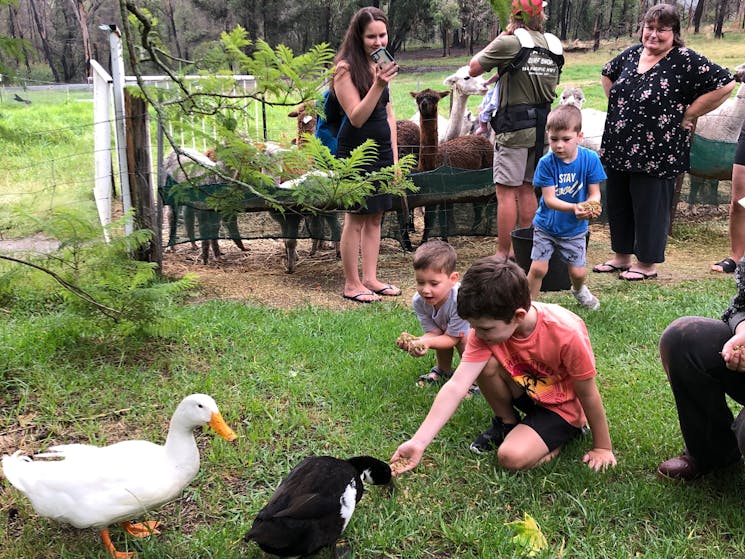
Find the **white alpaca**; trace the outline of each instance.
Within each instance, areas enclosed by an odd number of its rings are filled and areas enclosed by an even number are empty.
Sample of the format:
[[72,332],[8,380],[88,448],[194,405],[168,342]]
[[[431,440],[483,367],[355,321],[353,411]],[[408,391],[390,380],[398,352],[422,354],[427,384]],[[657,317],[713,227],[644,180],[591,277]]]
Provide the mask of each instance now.
[[[717,108],[710,112],[699,117],[695,129],[696,135],[712,140],[733,143],[737,142],[742,124],[745,119],[745,81],[740,86],[735,97],[730,98]],[[737,80],[742,82],[745,72],[745,62],[736,67],[734,73]]]
[[462,66],[453,74],[444,79],[444,85],[449,86],[451,90],[452,105],[444,140],[446,141],[472,132],[475,120],[470,113],[466,111],[469,96],[474,95],[484,96],[488,89],[485,80],[480,76],[470,78],[468,66]]
[[584,94],[580,88],[574,87],[568,87],[563,90],[560,97],[560,104],[572,104],[580,108],[582,115],[582,131],[584,135],[581,145],[596,152],[600,149],[607,113],[593,108],[581,108],[586,100]]

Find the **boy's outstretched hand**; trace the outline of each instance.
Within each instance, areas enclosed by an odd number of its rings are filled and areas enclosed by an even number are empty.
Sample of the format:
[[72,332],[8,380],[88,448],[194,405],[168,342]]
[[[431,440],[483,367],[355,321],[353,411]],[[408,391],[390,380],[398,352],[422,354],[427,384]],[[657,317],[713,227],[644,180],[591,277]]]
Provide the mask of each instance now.
[[425,448],[413,440],[409,440],[399,446],[391,458],[389,462],[392,474],[394,477],[413,469],[419,464],[423,455]]
[[594,448],[585,454],[582,461],[595,471],[605,471],[610,466],[615,466],[617,462],[612,450],[606,449],[598,449]]
[[415,357],[420,357],[426,354],[428,349],[425,343],[420,339],[406,332],[402,332],[396,341],[396,345],[401,349],[408,352],[411,355]]

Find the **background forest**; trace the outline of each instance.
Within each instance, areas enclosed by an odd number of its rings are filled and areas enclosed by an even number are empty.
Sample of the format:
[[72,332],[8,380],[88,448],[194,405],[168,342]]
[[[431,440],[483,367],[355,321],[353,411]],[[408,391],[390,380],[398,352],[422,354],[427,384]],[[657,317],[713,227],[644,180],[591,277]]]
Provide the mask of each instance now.
[[[209,65],[210,55],[221,34],[241,25],[252,41],[261,38],[273,46],[284,44],[298,53],[307,51],[311,46],[325,42],[335,48],[339,44],[352,13],[363,5],[376,5],[385,10],[390,20],[390,49],[394,54],[423,47],[442,49],[442,56],[449,56],[452,49],[474,53],[498,33],[501,25],[491,6],[494,0],[138,0],[0,0],[0,75],[2,84],[43,82],[83,83],[89,75],[88,60],[92,58],[108,66],[109,54],[108,34],[99,29],[99,25],[120,24],[125,5],[130,4],[150,13],[157,21],[157,31],[163,50],[190,67],[193,60]],[[546,28],[564,40],[582,42],[584,48],[591,48],[602,40],[635,35],[640,14],[655,2],[648,0],[552,0],[545,9],[549,19]],[[685,26],[695,33],[711,28],[715,37],[721,37],[729,24],[742,28],[745,23],[745,0],[685,0],[678,2]]]

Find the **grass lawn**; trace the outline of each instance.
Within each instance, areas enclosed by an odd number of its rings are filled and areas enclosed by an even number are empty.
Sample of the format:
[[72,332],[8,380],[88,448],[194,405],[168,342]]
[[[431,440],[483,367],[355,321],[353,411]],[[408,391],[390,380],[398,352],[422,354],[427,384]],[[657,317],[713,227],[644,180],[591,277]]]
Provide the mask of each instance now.
[[[163,442],[172,410],[187,393],[204,392],[214,396],[226,420],[240,436],[233,444],[205,431],[197,435],[203,468],[181,497],[148,516],[164,524],[161,535],[140,542],[111,530],[118,548],[138,551],[139,558],[216,557],[221,559],[265,557],[255,545],[241,542],[254,517],[287,472],[308,454],[328,454],[342,458],[368,453],[384,460],[419,427],[435,395],[435,388],[417,388],[415,379],[433,364],[432,356],[417,360],[395,348],[395,339],[401,331],[419,331],[410,305],[411,286],[401,299],[343,309],[305,303],[285,310],[259,304],[249,294],[245,300],[211,298],[198,292],[183,304],[163,305],[166,321],[156,335],[111,336],[89,319],[61,311],[53,299],[26,308],[0,306],[0,455],[20,448],[32,453],[70,442],[107,444],[133,437]],[[589,437],[569,444],[554,462],[517,475],[500,469],[492,455],[476,456],[467,450],[471,440],[489,424],[491,412],[480,395],[465,401],[425,454],[424,463],[398,480],[393,495],[372,487],[362,500],[344,536],[352,546],[354,558],[524,558],[524,552],[511,541],[514,533],[507,524],[529,514],[536,519],[549,546],[535,557],[732,559],[745,556],[745,531],[742,528],[742,492],[745,490],[742,471],[682,485],[657,480],[655,469],[658,463],[682,450],[673,399],[657,356],[658,335],[677,316],[695,314],[716,317],[722,312],[734,290],[732,276],[680,278],[656,282],[619,282],[606,277],[591,278],[603,305],[597,313],[578,309],[566,293],[544,294],[544,301],[562,303],[585,318],[597,358],[598,384],[606,406],[618,467],[599,475],[580,462],[589,447]],[[30,504],[4,480],[0,481],[0,559],[106,557],[94,530],[75,530],[37,516]],[[57,191],[88,212],[91,178],[81,178],[83,159],[55,166],[56,173],[33,172],[37,156],[21,158],[0,179],[0,233],[30,230],[26,225],[17,229],[19,208],[40,213],[55,203]],[[38,133],[24,151],[57,161],[90,150],[92,142],[66,129],[57,136]],[[597,100],[597,77],[610,52],[570,57],[563,78],[564,85],[580,83]],[[675,251],[711,246],[712,252],[722,250],[724,230],[712,230],[706,222],[685,224],[673,241]],[[433,72],[425,77],[402,72],[394,92],[399,118],[413,113],[404,101],[409,90],[436,86],[451,70]],[[33,117],[30,107],[9,105],[5,97],[0,108],[4,127],[11,117],[17,130],[32,124],[40,130],[52,117]],[[741,61],[743,34],[730,33],[716,48],[729,68]],[[297,276],[274,275],[267,265],[261,273],[287,285],[323,285],[325,272],[300,284]],[[66,122],[90,126],[90,112],[71,100]],[[19,280],[16,269],[0,266],[0,287]],[[710,42],[694,37],[690,46],[713,57]],[[26,197],[54,186],[55,197]],[[493,239],[484,240],[484,254],[493,252]],[[408,265],[408,255],[389,257]]]
[[[436,390],[415,387],[416,376],[431,366],[431,357],[416,361],[394,347],[399,331],[417,331],[416,319],[404,303],[362,306],[341,313],[310,306],[284,312],[237,302],[215,300],[173,309],[169,334],[143,342],[118,343],[84,335],[66,316],[14,312],[0,327],[3,378],[0,394],[0,452],[20,448],[37,451],[54,443],[88,441],[104,444],[135,436],[162,442],[172,408],[188,392],[212,394],[240,438],[229,444],[206,432],[199,435],[203,470],[179,500],[150,515],[166,525],[163,535],[137,544],[114,531],[120,547],[143,545],[141,557],[262,557],[258,549],[239,542],[254,517],[284,475],[307,454],[330,454],[341,458],[367,453],[386,460],[398,445],[415,431],[430,405]],[[550,545],[539,557],[737,557],[745,553],[741,524],[744,481],[741,473],[684,486],[659,481],[653,473],[658,462],[680,451],[681,445],[672,398],[655,350],[660,331],[675,317],[691,313],[715,316],[726,305],[732,278],[673,284],[619,285],[602,291],[603,308],[597,313],[583,312],[595,348],[601,388],[619,466],[604,474],[594,473],[580,462],[591,441],[583,439],[569,445],[553,463],[517,475],[499,469],[493,456],[475,456],[468,451],[468,444],[488,423],[491,415],[481,396],[467,400],[431,446],[419,468],[399,479],[393,497],[375,487],[368,491],[346,533],[357,557],[520,557],[506,523],[530,514],[537,520]],[[76,531],[38,517],[19,494],[7,486],[0,494],[0,510],[8,519],[0,523],[0,558],[41,557],[102,557],[94,530]],[[565,294],[549,294],[545,300],[566,302]]]

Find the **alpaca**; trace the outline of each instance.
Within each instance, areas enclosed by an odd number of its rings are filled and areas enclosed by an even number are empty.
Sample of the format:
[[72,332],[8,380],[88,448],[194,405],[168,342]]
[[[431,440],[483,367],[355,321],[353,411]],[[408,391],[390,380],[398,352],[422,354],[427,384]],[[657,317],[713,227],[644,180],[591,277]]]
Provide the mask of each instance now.
[[444,85],[449,86],[451,90],[452,105],[445,137],[445,141],[467,134],[472,133],[475,120],[467,110],[468,97],[472,95],[485,95],[488,89],[485,80],[481,77],[470,77],[468,66],[463,66],[444,80]]
[[[444,142],[449,120],[438,113],[436,119],[437,123],[438,137],[438,143]],[[413,123],[419,127],[421,127],[422,116],[418,110],[409,120]]]
[[575,87],[567,87],[562,92],[560,96],[560,104],[572,104],[576,106],[581,110],[582,116],[582,131],[584,136],[580,144],[582,146],[597,152],[600,148],[607,114],[606,112],[591,108],[582,108],[586,99],[582,89]]
[[741,83],[735,97],[731,97],[716,109],[699,117],[696,124],[695,132],[698,136],[716,141],[736,143],[745,115],[745,83],[743,79],[745,75],[745,62],[736,67],[734,73],[736,80]]
[[431,89],[426,89],[419,92],[411,92],[422,116],[422,124],[420,128],[420,152],[417,170],[422,171],[431,170],[444,165],[464,169],[475,169],[492,168],[493,148],[490,142],[482,136],[476,136],[470,135],[458,137],[438,145],[436,138],[438,137],[438,121],[433,117],[437,112],[437,107],[440,100],[451,93],[447,91],[438,92]]
[[[694,203],[702,192],[701,200],[716,203],[719,180],[731,180],[732,159],[725,165],[725,158],[734,157],[734,150],[745,115],[745,83],[743,79],[745,72],[745,63],[737,66],[733,73],[736,80],[741,83],[735,96],[730,98],[717,108],[710,112],[699,117],[696,123],[692,145],[692,161],[693,165],[689,171],[690,181],[689,203]],[[698,151],[696,137],[723,144],[730,144],[721,146],[726,153],[715,163],[709,160],[708,157],[696,158],[694,154],[706,153],[705,149]],[[707,169],[702,167],[708,164],[712,165]]]
[[292,111],[288,113],[288,117],[297,119],[297,133],[296,138],[292,140],[293,145],[301,146],[305,142],[304,138],[305,134],[313,135],[315,131],[317,120],[317,116],[307,109],[314,107],[315,101],[310,101],[299,105]]
[[[409,154],[413,154],[418,162],[420,146],[420,126],[409,120],[396,120],[398,152],[398,157],[401,158],[405,155]],[[410,239],[410,233],[415,231],[414,225],[413,210],[406,211],[402,207],[401,210],[397,210],[399,225],[399,229],[401,233],[401,243],[404,250],[411,252],[413,249]],[[408,209],[408,203],[405,208]]]
[[[324,222],[328,225],[334,238],[340,237],[341,227],[337,216],[333,212],[322,215],[308,215],[304,217],[311,235],[312,241],[309,255],[312,256],[323,249],[323,240],[313,236],[323,237]],[[318,118],[309,109],[314,108],[315,101],[309,101],[298,106],[287,115],[297,120],[297,134],[292,143],[300,148],[306,143],[306,135],[314,135]],[[294,272],[297,255],[296,251],[297,239],[287,238],[285,244],[287,255],[287,269],[288,273]],[[336,259],[340,259],[340,241],[333,241]],[[301,217],[280,216],[273,214],[274,218],[281,217],[280,224],[287,218],[299,221]],[[299,231],[300,224],[292,223],[289,229],[295,232]]]
[[[166,204],[165,211],[166,219],[169,225],[170,237],[172,241],[175,237],[179,214],[183,212],[184,225],[193,249],[197,248],[196,242],[195,225],[199,228],[199,235],[202,239],[201,255],[203,264],[207,264],[209,260],[209,252],[211,247],[215,258],[219,260],[222,255],[220,251],[217,237],[221,221],[226,225],[230,237],[242,252],[248,249],[243,245],[237,223],[237,216],[233,215],[229,216],[210,210],[198,209],[185,204],[172,206]],[[209,169],[215,167],[214,154],[212,149],[207,155],[188,148],[182,148],[183,155],[174,151],[168,154],[164,160],[163,167],[165,175],[177,183],[199,180],[207,184],[219,179],[209,173]]]
[[581,110],[586,100],[583,92],[580,88],[576,87],[565,87],[560,96],[560,100],[559,104],[570,104],[574,105]]
[[[417,171],[428,171],[444,165],[464,169],[478,169],[491,168],[493,159],[493,148],[488,139],[479,135],[468,135],[458,137],[438,145],[438,121],[434,117],[437,113],[439,101],[451,93],[447,91],[435,91],[431,89],[427,89],[417,92],[409,92],[415,100],[422,118],[420,130],[420,153]],[[422,238],[422,242],[427,242],[431,225],[431,212],[426,212],[425,217],[425,228]],[[447,206],[443,208],[447,214]]]

